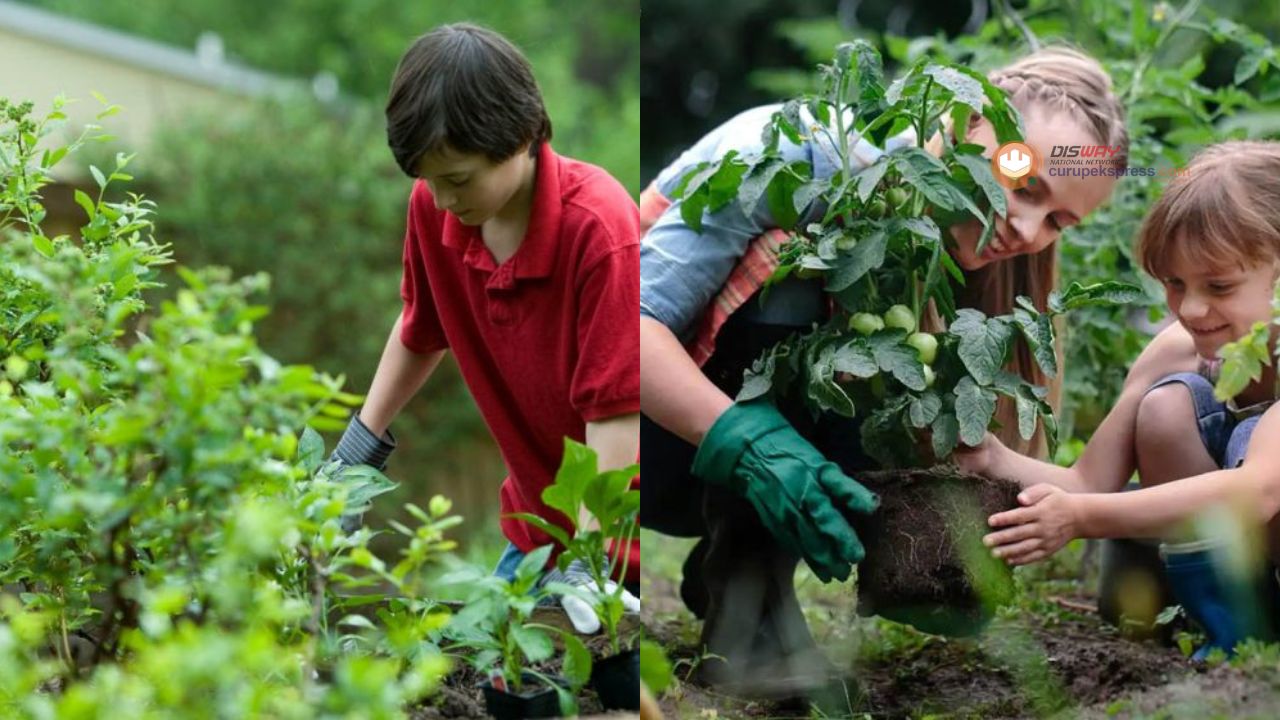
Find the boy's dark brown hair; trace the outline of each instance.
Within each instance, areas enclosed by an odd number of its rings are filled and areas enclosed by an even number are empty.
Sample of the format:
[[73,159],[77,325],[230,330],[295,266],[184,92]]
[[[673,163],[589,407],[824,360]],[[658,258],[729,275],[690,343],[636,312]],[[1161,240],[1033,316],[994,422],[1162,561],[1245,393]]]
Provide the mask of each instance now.
[[441,26],[418,38],[402,58],[393,77],[386,109],[388,143],[401,170],[414,178],[423,155],[448,148],[456,152],[482,154],[495,164],[507,160],[528,143],[533,156],[541,142],[552,139],[552,127],[529,63],[513,44],[496,32],[473,24],[460,23]]

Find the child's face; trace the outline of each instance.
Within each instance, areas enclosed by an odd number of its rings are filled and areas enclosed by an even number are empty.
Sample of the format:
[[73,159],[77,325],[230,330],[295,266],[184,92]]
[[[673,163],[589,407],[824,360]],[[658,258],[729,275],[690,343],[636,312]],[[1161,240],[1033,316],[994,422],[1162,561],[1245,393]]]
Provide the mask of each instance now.
[[455,215],[464,225],[479,226],[501,213],[510,202],[529,176],[533,161],[526,146],[504,162],[495,164],[482,154],[459,153],[447,148],[438,152],[426,153],[419,165],[419,176],[425,180],[432,194],[436,207]]
[[[991,263],[1024,254],[1038,253],[1056,241],[1063,229],[1077,223],[1100,205],[1111,193],[1116,179],[1109,177],[1048,177],[1046,173],[1036,178],[1035,183],[1015,191],[1002,186],[1008,205],[1008,215],[1004,218],[996,217],[993,237],[980,256],[975,250],[984,228],[976,218],[949,228],[956,245],[950,252],[957,263],[966,270],[975,270]],[[1093,136],[1067,112],[1033,111],[1025,116],[1026,142],[1044,158],[1049,158],[1053,145],[1096,145]],[[989,158],[999,147],[992,126],[983,119],[970,130],[967,141],[983,145]]]
[[1167,306],[1193,339],[1197,354],[1205,358],[1214,358],[1222,346],[1247,334],[1255,322],[1268,322],[1271,317],[1271,304],[1273,289],[1278,273],[1274,263],[1246,267],[1205,268],[1203,263],[1195,263],[1185,258],[1177,258],[1170,264],[1167,277],[1160,278],[1165,290]]

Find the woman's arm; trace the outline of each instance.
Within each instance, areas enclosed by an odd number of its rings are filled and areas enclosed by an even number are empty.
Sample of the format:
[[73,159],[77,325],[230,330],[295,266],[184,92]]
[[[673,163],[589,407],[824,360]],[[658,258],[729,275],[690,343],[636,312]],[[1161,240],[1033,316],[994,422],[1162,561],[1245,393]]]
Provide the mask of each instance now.
[[695,446],[700,444],[706,432],[720,415],[734,402],[704,375],[669,328],[653,318],[640,316],[641,392],[641,408],[653,421]]

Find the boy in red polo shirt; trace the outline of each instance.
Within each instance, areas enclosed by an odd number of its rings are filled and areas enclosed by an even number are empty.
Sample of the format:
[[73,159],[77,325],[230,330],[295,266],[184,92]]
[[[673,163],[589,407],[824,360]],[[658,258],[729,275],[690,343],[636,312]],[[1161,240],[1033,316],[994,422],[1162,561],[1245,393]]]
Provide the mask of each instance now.
[[[401,169],[415,179],[409,202],[402,285],[403,311],[392,329],[363,408],[354,416],[334,455],[344,462],[384,468],[395,441],[386,428],[450,349],[510,472],[499,492],[502,515],[528,511],[567,526],[564,518],[541,503],[541,491],[555,479],[566,435],[596,449],[602,470],[634,463],[639,445],[638,275],[639,221],[636,205],[621,185],[600,168],[557,155],[550,146],[551,126],[529,64],[517,49],[499,34],[471,24],[443,25],[418,39],[403,57],[394,77],[386,110],[389,145]],[[503,517],[501,528],[510,543],[494,574],[510,577],[523,555],[552,539],[522,522]],[[581,600],[569,597],[563,601],[577,629],[594,633],[600,622]],[[586,586],[584,569],[571,565],[566,575],[552,568],[548,578]],[[638,541],[628,564],[628,584],[639,579]],[[624,593],[624,602],[638,611],[639,599]]]

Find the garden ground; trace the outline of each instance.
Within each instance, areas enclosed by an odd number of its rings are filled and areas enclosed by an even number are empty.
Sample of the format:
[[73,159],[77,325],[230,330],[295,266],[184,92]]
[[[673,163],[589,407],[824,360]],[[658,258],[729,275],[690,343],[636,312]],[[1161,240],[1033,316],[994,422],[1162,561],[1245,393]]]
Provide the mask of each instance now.
[[838,667],[848,668],[844,708],[738,700],[697,685],[699,624],[678,599],[679,566],[693,541],[643,534],[646,569],[642,585],[642,620],[649,636],[662,644],[675,665],[677,681],[660,701],[666,718],[895,718],[1150,717],[1154,718],[1275,717],[1280,705],[1280,646],[1262,646],[1239,661],[1208,666],[1190,663],[1178,648],[1124,638],[1092,612],[1091,582],[1079,582],[1081,547],[1070,548],[1046,564],[1020,570],[1022,592],[1016,605],[1006,611],[977,639],[951,639],[926,635],[899,624],[855,615],[855,583],[823,585],[803,568],[797,575],[798,590],[816,640]]

